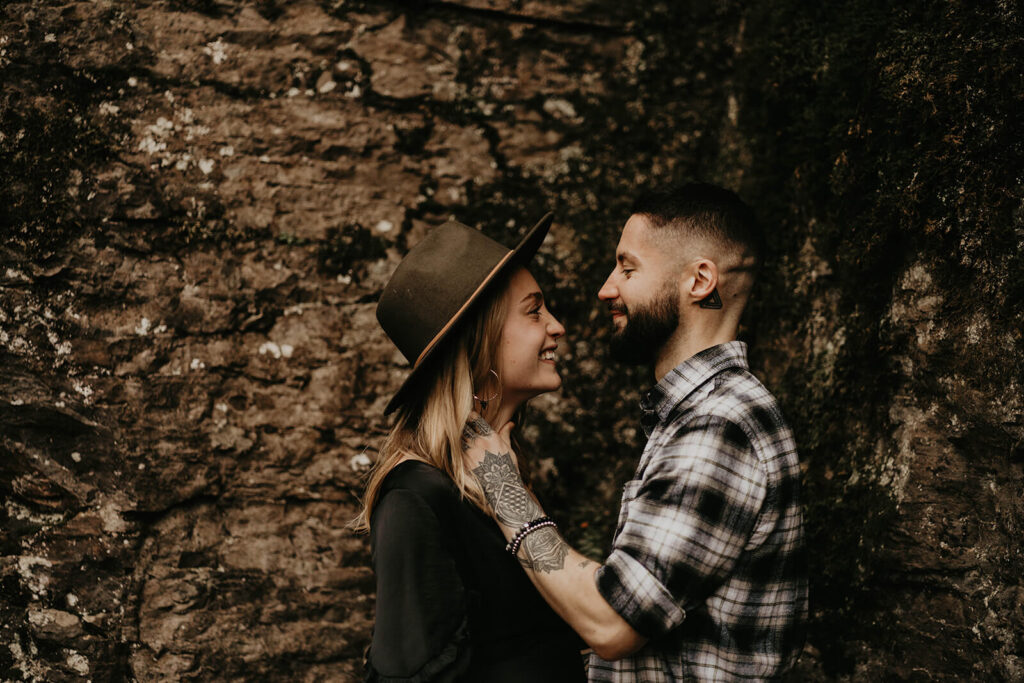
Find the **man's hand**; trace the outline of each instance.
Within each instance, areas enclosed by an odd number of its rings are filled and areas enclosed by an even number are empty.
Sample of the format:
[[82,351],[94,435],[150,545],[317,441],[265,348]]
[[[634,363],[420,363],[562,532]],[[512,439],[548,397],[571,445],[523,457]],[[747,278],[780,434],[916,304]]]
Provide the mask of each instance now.
[[[537,501],[523,483],[510,442],[510,431],[513,425],[510,421],[496,432],[477,413],[471,413],[463,434],[465,464],[479,484],[490,506],[492,515],[501,526],[506,539],[510,539],[523,525],[544,516],[544,512]],[[542,528],[527,536],[517,557],[523,566],[538,572],[548,572],[562,569],[570,548],[553,528]]]
[[463,432],[463,457],[465,466],[471,471],[475,470],[482,462],[487,452],[496,453],[508,453],[515,464],[517,473],[518,469],[516,457],[511,446],[510,433],[515,424],[510,421],[496,431],[474,410],[469,416]]
[[492,516],[506,529],[506,534],[515,532],[524,524],[544,515],[543,511],[524,486],[510,442],[510,433],[513,423],[509,422],[496,433],[484,419],[474,412],[470,414],[463,433],[463,456],[465,465],[478,482],[491,508]]
[[[594,575],[599,565],[576,552],[564,540],[554,527],[537,528],[524,538],[517,557],[531,580],[545,599],[584,639],[603,658],[612,659],[624,656],[638,649],[647,641],[621,618],[608,604],[597,590]],[[526,523],[545,515],[537,501],[524,486],[510,441],[511,421],[496,431],[479,415],[473,411],[468,418],[463,434],[463,457],[465,466],[478,482],[506,539],[510,539]]]

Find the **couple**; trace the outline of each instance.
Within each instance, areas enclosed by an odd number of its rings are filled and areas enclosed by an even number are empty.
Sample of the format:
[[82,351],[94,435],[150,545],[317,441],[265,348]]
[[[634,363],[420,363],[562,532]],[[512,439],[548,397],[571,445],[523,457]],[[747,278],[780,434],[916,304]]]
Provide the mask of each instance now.
[[[633,479],[626,484],[611,552],[601,565],[572,550],[532,493],[512,439],[512,426],[527,399],[560,387],[556,350],[564,328],[546,307],[542,293],[526,266],[549,230],[549,214],[512,250],[453,220],[434,230],[409,252],[382,293],[376,314],[383,328],[414,368],[386,409],[398,414],[368,481],[361,522],[370,532],[377,583],[377,616],[368,662],[369,681],[466,681],[488,683],[564,683],[574,681],[771,680],[788,671],[802,648],[807,604],[797,457],[792,436],[772,395],[748,372],[745,345],[734,338],[763,250],[763,239],[748,207],[731,191],[695,182],[638,198],[621,234],[612,271],[597,295],[612,311],[614,357],[653,366],[657,383],[642,399],[640,420],[648,439]],[[592,649],[585,671],[580,650]]]

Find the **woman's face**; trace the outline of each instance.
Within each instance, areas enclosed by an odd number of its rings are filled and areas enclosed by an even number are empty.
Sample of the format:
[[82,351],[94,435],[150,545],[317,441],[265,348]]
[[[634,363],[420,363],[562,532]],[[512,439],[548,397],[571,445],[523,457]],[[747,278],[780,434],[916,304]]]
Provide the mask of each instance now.
[[539,287],[532,275],[524,268],[519,268],[512,274],[505,294],[508,313],[502,331],[499,353],[499,374],[501,378],[503,404],[517,404],[541,393],[558,389],[562,382],[556,368],[556,355],[557,339],[565,333],[565,329],[546,307]]

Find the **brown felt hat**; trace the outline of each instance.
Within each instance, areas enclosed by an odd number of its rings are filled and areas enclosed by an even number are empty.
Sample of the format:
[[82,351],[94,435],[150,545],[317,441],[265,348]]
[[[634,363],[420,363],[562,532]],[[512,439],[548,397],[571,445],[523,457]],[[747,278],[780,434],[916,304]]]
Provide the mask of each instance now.
[[515,248],[510,249],[473,228],[451,220],[434,229],[413,247],[398,266],[381,294],[376,311],[377,319],[387,335],[411,364],[413,370],[385,408],[385,414],[390,413],[405,401],[411,387],[415,385],[428,361],[446,337],[493,282],[513,265],[523,265],[531,259],[545,238],[552,221],[552,214],[548,213],[526,234]]

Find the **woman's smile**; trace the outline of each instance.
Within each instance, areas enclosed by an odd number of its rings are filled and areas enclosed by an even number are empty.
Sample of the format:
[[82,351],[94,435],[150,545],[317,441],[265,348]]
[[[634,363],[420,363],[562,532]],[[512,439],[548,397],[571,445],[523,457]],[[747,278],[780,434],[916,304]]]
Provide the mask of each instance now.
[[508,312],[502,332],[500,359],[503,402],[509,401],[519,403],[542,393],[558,389],[561,385],[561,378],[556,370],[558,338],[564,334],[564,328],[546,307],[542,293],[533,276],[524,268],[519,268],[511,275],[507,291]]

